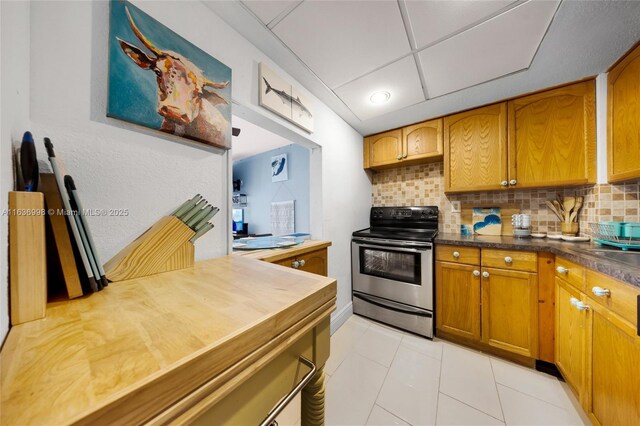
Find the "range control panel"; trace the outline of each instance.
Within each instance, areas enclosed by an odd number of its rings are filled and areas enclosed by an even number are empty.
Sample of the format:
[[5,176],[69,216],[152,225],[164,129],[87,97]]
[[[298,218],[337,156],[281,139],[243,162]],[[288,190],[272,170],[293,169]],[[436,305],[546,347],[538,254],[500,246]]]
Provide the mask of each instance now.
[[418,206],[416,207],[372,207],[370,215],[370,222],[371,226],[382,225],[396,225],[412,223],[412,224],[421,223],[433,223],[437,224],[438,218],[438,206]]

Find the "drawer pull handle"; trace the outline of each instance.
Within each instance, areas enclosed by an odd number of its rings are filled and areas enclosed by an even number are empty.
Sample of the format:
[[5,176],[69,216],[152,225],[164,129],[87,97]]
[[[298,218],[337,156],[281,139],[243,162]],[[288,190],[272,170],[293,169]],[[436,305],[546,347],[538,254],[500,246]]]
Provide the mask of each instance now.
[[556,269],[557,272],[561,274],[563,274],[568,273],[568,269],[562,266],[558,266]]
[[460,255],[458,251],[454,251],[453,253],[453,257],[457,259],[458,257],[459,259]]
[[488,278],[490,276],[489,272],[485,271],[482,274],[482,275],[484,278]]
[[311,369],[293,389],[282,399],[278,403],[269,413],[259,426],[268,426],[272,424],[275,419],[305,386],[310,382],[317,370],[316,366],[313,362],[302,356],[300,356],[299,361],[307,366]]
[[514,262],[513,261],[512,257],[508,256],[507,255],[504,259],[505,262],[510,264],[510,263]]
[[611,294],[609,289],[607,289],[596,286],[592,288],[592,293],[597,296],[601,297],[608,296]]
[[473,273],[473,275],[477,277],[480,276],[480,271],[478,270],[474,270]]
[[580,301],[579,301],[577,302],[576,302],[575,306],[578,310],[582,311],[590,309],[590,307],[586,304]]
[[300,267],[300,262],[298,261],[293,261],[292,263],[292,267],[297,269],[298,268]]
[[299,263],[299,267],[303,267],[305,264],[306,263],[305,260],[300,260]]

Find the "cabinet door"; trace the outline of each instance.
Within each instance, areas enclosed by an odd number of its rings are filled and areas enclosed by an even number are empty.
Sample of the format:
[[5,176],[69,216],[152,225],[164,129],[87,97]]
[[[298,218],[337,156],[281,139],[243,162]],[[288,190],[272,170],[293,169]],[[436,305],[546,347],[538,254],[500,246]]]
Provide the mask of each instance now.
[[452,334],[479,341],[480,337],[480,287],[479,266],[462,265],[443,262],[436,262],[436,329]]
[[512,271],[490,268],[482,268],[482,341],[492,346],[536,359],[538,352],[537,333],[538,327],[537,274],[528,272]]
[[320,275],[327,276],[327,249],[322,249],[297,256],[296,260],[298,261],[300,265],[298,269],[308,272]]
[[401,130],[399,129],[368,137],[369,139],[370,159],[369,166],[374,167],[392,164],[396,163],[402,159],[402,143]]
[[640,418],[640,337],[636,334],[636,330],[633,326],[587,298],[586,301],[590,308],[589,313],[590,318],[591,342],[590,364],[587,374],[587,380],[590,384],[591,392],[590,414],[594,420],[594,424],[609,425],[637,425]]
[[640,44],[610,70],[608,77],[608,182],[616,182],[640,177]]
[[595,81],[592,80],[516,99],[509,102],[509,184],[518,188],[541,187],[595,183],[596,175],[595,95]]
[[435,160],[440,158],[443,154],[443,119],[435,119],[403,128],[402,130],[403,140],[403,159],[408,160],[431,159]]
[[293,265],[296,259],[296,257],[295,256],[287,258],[276,261],[271,263],[291,268],[293,268]]
[[584,385],[586,346],[586,312],[578,309],[572,301],[581,300],[581,293],[561,278],[555,278],[556,283],[555,332],[555,363],[568,383],[573,387],[575,393],[583,400],[585,390]]
[[449,116],[444,118],[444,157],[445,179],[445,192],[463,192],[483,190],[492,190],[505,188],[507,183],[507,111],[506,103],[501,103]]

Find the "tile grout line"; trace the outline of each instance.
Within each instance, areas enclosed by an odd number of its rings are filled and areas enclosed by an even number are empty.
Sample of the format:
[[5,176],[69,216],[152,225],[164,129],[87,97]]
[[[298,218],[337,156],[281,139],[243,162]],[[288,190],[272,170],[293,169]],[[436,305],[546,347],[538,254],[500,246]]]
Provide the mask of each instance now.
[[490,357],[487,358],[489,358],[489,362],[492,373],[492,375],[494,380],[494,384],[498,398],[504,423],[506,424],[507,422],[506,417],[504,413],[503,405],[498,388],[497,389],[498,384],[497,379],[495,375],[493,364]]
[[564,411],[569,412],[566,407],[563,407],[542,399],[536,396],[532,395],[531,395],[520,390],[496,381],[496,384],[500,384],[502,386],[518,393],[537,400],[544,403],[551,405]]
[[[496,378],[494,372],[494,380],[496,384],[500,384],[502,386],[510,389],[519,393],[530,397],[553,406],[564,410],[565,411],[570,411],[565,407],[561,406],[549,401],[543,399],[534,395],[532,395],[521,390],[500,382]],[[496,359],[501,362],[505,362],[506,361],[501,359],[497,358]],[[569,401],[571,407],[575,409],[571,401]],[[538,372],[534,370],[531,372],[527,371],[527,373]],[[491,363],[492,369],[493,373],[493,363]],[[549,381],[554,379],[548,378]],[[564,390],[563,388],[563,392],[565,392]],[[559,385],[559,380],[558,383]]]
[[441,392],[442,378],[442,373],[444,361],[445,353],[444,355],[445,349],[444,351],[445,348],[443,344],[442,346],[442,350],[440,364],[440,371],[438,381],[439,379],[438,388],[438,394],[436,398],[436,413],[435,417],[434,422],[437,425],[439,409],[439,397]]
[[[478,412],[488,416],[503,423],[504,424],[506,424],[506,420],[501,420],[494,416],[463,401],[462,401],[447,393],[439,391],[439,394],[442,394],[466,406]],[[439,395],[438,398],[439,400]]]
[[[395,360],[395,358],[397,355],[398,350],[402,341],[402,337],[396,349],[390,365],[387,368],[384,379],[383,378],[382,384],[376,395],[376,397],[372,406],[370,410],[369,415],[367,418],[367,422],[372,414],[373,408],[377,405],[377,401],[380,395],[382,388],[383,388],[387,378],[392,365]],[[390,413],[404,421],[406,421],[405,420],[398,416],[390,412]]]

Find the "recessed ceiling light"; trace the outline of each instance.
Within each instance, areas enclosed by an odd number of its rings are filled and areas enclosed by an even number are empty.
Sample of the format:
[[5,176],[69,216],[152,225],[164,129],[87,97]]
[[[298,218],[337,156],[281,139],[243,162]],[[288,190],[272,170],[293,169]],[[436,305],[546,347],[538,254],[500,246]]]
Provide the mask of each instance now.
[[370,97],[370,102],[374,104],[382,104],[388,102],[391,96],[390,92],[384,91],[377,91],[379,92],[374,92]]

